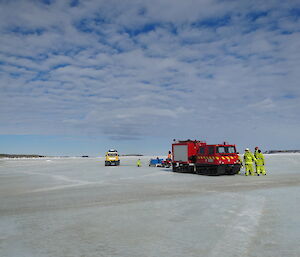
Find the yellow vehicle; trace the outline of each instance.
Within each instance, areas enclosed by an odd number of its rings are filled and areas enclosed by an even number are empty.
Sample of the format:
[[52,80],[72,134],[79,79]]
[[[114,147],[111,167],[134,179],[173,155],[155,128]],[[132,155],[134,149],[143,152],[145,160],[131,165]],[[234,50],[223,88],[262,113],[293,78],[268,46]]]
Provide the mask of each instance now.
[[105,158],[105,166],[112,166],[112,165],[116,166],[120,165],[120,161],[119,156],[117,150],[113,149],[111,149],[106,153]]

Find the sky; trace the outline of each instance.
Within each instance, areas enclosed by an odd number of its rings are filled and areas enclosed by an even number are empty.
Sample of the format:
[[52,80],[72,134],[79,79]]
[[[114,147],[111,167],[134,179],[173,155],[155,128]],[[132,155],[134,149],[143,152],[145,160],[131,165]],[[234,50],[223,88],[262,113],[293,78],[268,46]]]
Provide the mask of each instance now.
[[225,141],[236,145],[240,152],[246,147],[259,146],[262,150],[277,149],[300,149],[300,50],[300,1],[268,0],[264,1],[238,0],[219,1],[215,0],[114,0],[107,1],[95,0],[43,0],[0,0],[0,153],[34,153],[48,155],[102,155],[110,148],[117,148],[121,153],[164,154],[171,148],[172,139],[193,139],[204,140],[211,145]]

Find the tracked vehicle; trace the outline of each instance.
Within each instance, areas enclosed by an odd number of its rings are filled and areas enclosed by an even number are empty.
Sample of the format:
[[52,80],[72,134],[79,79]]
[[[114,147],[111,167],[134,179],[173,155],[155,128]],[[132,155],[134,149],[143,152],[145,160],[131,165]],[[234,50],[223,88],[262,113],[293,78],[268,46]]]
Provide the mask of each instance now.
[[186,140],[182,141],[175,141],[172,145],[173,158],[172,161],[172,168],[174,172],[192,173],[204,175],[233,175],[237,174],[240,170],[241,166],[238,156],[236,152],[236,146],[225,142],[221,144],[214,144],[210,145],[203,141],[193,140]]

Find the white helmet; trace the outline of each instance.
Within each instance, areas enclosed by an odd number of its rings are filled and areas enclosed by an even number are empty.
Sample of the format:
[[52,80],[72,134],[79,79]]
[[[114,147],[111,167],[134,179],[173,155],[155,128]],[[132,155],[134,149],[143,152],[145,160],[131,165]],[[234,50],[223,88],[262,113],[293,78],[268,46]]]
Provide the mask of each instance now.
[[249,151],[249,148],[246,148],[245,151]]

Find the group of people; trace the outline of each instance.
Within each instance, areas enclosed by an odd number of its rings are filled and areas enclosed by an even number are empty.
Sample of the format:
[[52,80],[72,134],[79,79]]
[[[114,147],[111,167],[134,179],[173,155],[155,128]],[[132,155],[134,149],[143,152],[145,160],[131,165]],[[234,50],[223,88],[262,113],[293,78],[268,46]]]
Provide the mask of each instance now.
[[[245,151],[243,158],[243,159],[244,160],[240,159],[241,164],[245,167],[245,175],[247,176],[251,175],[252,176],[256,175],[258,176],[262,175],[266,175],[266,171],[264,166],[265,164],[265,160],[264,156],[261,151],[258,147],[255,147],[254,154],[251,152],[249,148],[246,148]],[[255,170],[254,172],[253,163],[255,164]]]

